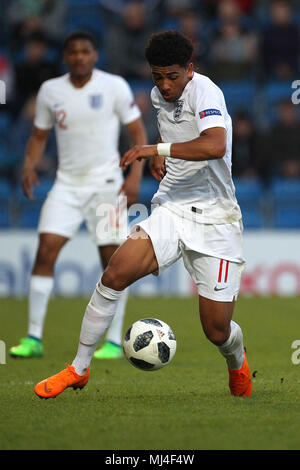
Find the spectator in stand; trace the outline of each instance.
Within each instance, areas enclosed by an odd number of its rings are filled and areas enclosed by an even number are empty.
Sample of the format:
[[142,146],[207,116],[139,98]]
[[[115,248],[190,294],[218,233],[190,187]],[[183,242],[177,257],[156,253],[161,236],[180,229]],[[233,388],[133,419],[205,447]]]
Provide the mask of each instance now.
[[281,102],[278,107],[277,121],[270,130],[269,137],[269,158],[270,172],[273,165],[274,165],[276,174],[285,178],[300,178],[300,123],[298,117],[298,108],[289,100]]
[[64,33],[64,25],[66,10],[67,9],[65,0],[12,0],[8,9],[7,14],[10,28],[12,32],[11,37],[12,45],[14,50],[18,50],[22,46],[24,41],[33,33],[42,32],[47,35],[50,41],[55,43],[59,43]]
[[257,136],[252,119],[246,112],[238,112],[235,116],[233,126],[233,136],[232,159],[232,169],[234,177],[247,178],[259,177],[259,165],[257,159]]
[[[105,9],[109,10],[113,13],[122,13],[126,5],[132,1],[130,0],[113,0],[115,1],[107,0],[98,0],[100,5]],[[150,12],[154,10],[159,9],[164,0],[140,0],[141,4],[142,2]]]
[[193,55],[191,61],[193,62],[197,72],[204,74],[208,73],[207,70],[207,59],[208,47],[207,43],[201,33],[202,27],[201,17],[197,14],[192,11],[186,10],[188,11],[183,12],[180,18],[179,25],[179,30],[190,39],[194,47]]
[[136,1],[132,1],[125,6],[121,24],[113,25],[107,35],[105,47],[106,45],[109,72],[120,75],[128,80],[148,80],[151,76],[149,67],[146,63],[144,55],[144,48],[149,36],[150,32],[147,22],[145,5]]
[[162,29],[179,29],[182,16],[186,14],[187,12],[194,11],[197,6],[198,1],[192,0],[165,0],[164,4],[165,8],[165,16]]
[[267,185],[273,177],[292,178],[300,178],[300,124],[297,114],[299,109],[289,99],[278,103],[277,114],[277,119],[270,129],[260,134],[259,139],[257,157],[259,164],[259,171]]
[[293,16],[291,6],[284,0],[274,0],[271,5],[270,10],[271,24],[264,29],[262,36],[262,59],[265,76],[284,80],[288,80],[296,76],[299,72],[299,68],[298,63],[300,50],[299,35],[299,29],[293,22]]
[[237,2],[233,0],[227,0],[219,3],[218,13],[220,24],[219,33],[213,42],[211,51],[212,75],[215,80],[234,80],[243,79],[251,77],[257,57],[257,42],[254,34],[243,30],[240,25],[241,17],[241,13]]
[[[217,16],[218,8],[221,3],[225,4],[227,0],[202,0],[204,11],[209,18],[213,19]],[[255,2],[255,0],[235,0],[235,2],[238,6],[240,11],[246,14],[251,14],[253,10]]]
[[16,101],[15,106],[19,109],[23,106],[25,102],[32,94],[36,93],[43,82],[48,79],[55,77],[59,74],[59,67],[55,64],[51,63],[47,58],[47,50],[48,44],[47,40],[43,34],[37,33],[27,39],[24,51],[25,59],[24,61],[16,65],[15,71],[16,81]]
[[6,55],[0,51],[0,80],[4,82],[6,87],[6,103],[9,103],[11,101],[14,87],[14,72],[12,63],[10,61]]

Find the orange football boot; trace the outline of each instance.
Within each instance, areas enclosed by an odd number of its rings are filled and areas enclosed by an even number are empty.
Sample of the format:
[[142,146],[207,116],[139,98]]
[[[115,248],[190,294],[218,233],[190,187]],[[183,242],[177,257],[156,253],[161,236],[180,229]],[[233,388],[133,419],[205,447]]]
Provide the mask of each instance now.
[[74,367],[67,364],[67,368],[63,370],[57,374],[50,377],[40,382],[36,385],[34,390],[37,395],[41,398],[54,398],[65,390],[66,388],[71,387],[75,390],[78,389],[82,389],[87,383],[89,379],[89,375],[90,369],[83,375],[77,374]]
[[229,387],[232,395],[237,396],[250,397],[252,390],[252,384],[251,375],[249,367],[247,360],[245,350],[244,353],[244,361],[242,366],[240,369],[230,370],[228,367],[229,377]]

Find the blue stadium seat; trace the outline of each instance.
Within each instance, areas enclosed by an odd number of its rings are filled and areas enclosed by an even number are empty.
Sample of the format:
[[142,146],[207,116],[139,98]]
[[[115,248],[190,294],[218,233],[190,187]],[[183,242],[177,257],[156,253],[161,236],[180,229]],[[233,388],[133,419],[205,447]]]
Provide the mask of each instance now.
[[30,207],[22,209],[20,214],[19,225],[20,228],[37,228],[39,217],[40,212],[40,208],[35,206],[36,207],[30,208]]
[[273,196],[274,208],[274,226],[277,228],[300,228],[300,180],[275,180],[272,185],[271,188]]
[[8,228],[11,226],[10,217],[10,211],[7,207],[3,207],[1,203],[0,204],[0,228]]
[[253,179],[255,180],[250,180],[234,179],[234,183],[236,191],[236,195],[239,201],[243,203],[257,203],[262,195],[262,186],[259,180]]
[[7,201],[12,197],[12,187],[10,181],[3,178],[1,178],[0,181],[0,200]]
[[9,113],[4,112],[0,112],[0,134],[4,135],[4,136],[9,134],[11,123],[11,117]]
[[[39,181],[39,186],[35,186],[33,192],[34,198],[35,196],[35,201],[40,202],[38,203],[43,202],[46,198],[48,193],[51,189],[53,185],[54,181],[53,179],[43,178],[42,177]],[[18,188],[17,192],[16,197],[20,202],[21,204],[32,203],[23,193],[23,191],[21,185]]]
[[34,190],[34,194],[36,198],[40,200],[44,200],[47,196],[48,193],[51,189],[54,183],[54,181],[53,179],[43,178],[44,179],[40,179],[40,183],[38,187],[37,185]]
[[276,80],[269,82],[266,86],[266,96],[268,100],[270,103],[277,102],[283,99],[290,99],[292,94],[291,81],[277,81]]
[[12,191],[12,187],[10,181],[3,178],[1,178],[0,181],[0,228],[6,228],[10,227],[11,223],[10,210],[10,200],[11,202],[13,192]]
[[35,186],[33,192],[35,199],[30,201],[23,193],[21,186],[19,186],[16,195],[16,200],[19,206],[20,215],[19,218],[19,226],[22,228],[36,228],[38,223],[39,216],[42,205],[47,196],[48,193],[53,185],[54,180],[46,178],[40,178],[40,186]]
[[261,201],[263,190],[261,183],[257,180],[235,180],[234,182],[236,190],[236,196],[242,212],[243,218],[243,223],[245,228],[262,228],[264,224],[261,209]]
[[296,204],[300,204],[300,180],[298,179],[294,180],[278,179],[272,182],[271,188],[276,202],[279,203],[290,203],[294,202]]
[[254,82],[246,80],[240,81],[229,81],[223,82],[218,84],[224,94],[229,113],[233,114],[237,111],[244,110],[252,114],[254,113],[255,100],[256,92],[256,88]]
[[289,81],[285,82],[286,81],[271,81],[266,85],[265,90],[266,103],[267,107],[268,118],[270,122],[273,122],[276,118],[277,111],[277,107],[280,101],[287,100],[291,100],[291,96],[294,91],[291,86],[293,82]]
[[87,9],[86,3],[82,4],[78,3],[69,8],[67,15],[65,27],[65,33],[67,34],[73,31],[78,29],[82,29],[87,30],[94,34],[98,41],[102,42],[101,41],[105,35],[107,30],[107,26],[103,18],[102,18],[98,3],[90,4]]
[[294,209],[284,208],[277,208],[275,212],[274,221],[274,225],[276,228],[289,229],[299,229],[300,227],[300,210],[295,208]]
[[86,8],[90,6],[98,6],[99,4],[99,0],[67,0],[68,6],[72,8],[75,7],[84,7]]
[[150,94],[151,91],[154,86],[153,82],[149,80],[140,80],[136,79],[138,80],[133,80],[129,81],[129,83],[130,87],[134,94],[140,91],[145,91]]
[[149,208],[151,204],[151,200],[154,194],[157,190],[158,188],[159,182],[152,177],[144,177],[142,181],[140,191],[139,200],[138,202],[145,205]]

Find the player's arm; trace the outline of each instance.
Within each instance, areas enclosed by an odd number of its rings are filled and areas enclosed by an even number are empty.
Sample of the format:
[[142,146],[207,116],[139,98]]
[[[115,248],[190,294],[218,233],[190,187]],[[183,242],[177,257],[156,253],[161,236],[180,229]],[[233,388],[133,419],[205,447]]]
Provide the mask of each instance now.
[[133,162],[138,159],[145,158],[150,158],[157,155],[181,159],[191,161],[202,161],[223,158],[226,152],[226,130],[222,127],[214,127],[203,131],[199,137],[190,141],[179,143],[167,143],[154,145],[136,146],[126,152],[121,160],[120,165],[124,170]]
[[38,177],[37,178],[36,168],[38,164],[44,153],[46,145],[50,131],[50,129],[44,130],[34,127],[32,134],[29,139],[27,144],[26,149],[23,168],[22,173],[22,185],[24,193],[29,199],[34,199],[33,192],[33,186],[39,184]]
[[[147,137],[145,128],[141,118],[139,118],[134,121],[126,125],[126,127],[129,133],[131,138],[135,145],[140,145],[142,146],[147,144]],[[136,178],[140,180],[142,176],[143,172],[144,162],[140,161],[135,161],[131,168],[130,175],[132,175]]]
[[217,127],[215,128],[210,128],[202,132],[202,134],[197,138],[187,142],[181,143],[173,143],[170,147],[170,153],[172,158],[176,158],[191,161],[198,161],[218,159],[223,158],[226,152],[226,130],[222,127]]
[[[144,162],[136,160],[132,165],[129,173],[120,191],[124,193],[127,197],[127,202],[128,206],[134,204],[138,199],[139,192],[140,188],[140,183],[142,178],[143,172]],[[145,129],[141,118],[139,118],[125,125],[131,138],[135,145],[142,146],[147,144],[147,137]]]
[[[161,181],[165,175],[166,171],[165,162],[165,157],[161,156],[154,156],[150,158],[149,164],[149,168],[152,175],[156,180]],[[162,143],[161,137],[160,139],[159,137],[158,143]]]

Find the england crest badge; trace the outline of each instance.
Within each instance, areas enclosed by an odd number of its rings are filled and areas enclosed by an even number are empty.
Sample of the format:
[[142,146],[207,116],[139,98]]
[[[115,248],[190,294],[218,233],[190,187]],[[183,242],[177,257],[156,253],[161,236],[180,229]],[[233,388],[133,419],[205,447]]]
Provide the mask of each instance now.
[[177,100],[175,103],[174,114],[174,118],[175,122],[179,121],[179,120],[181,116],[182,111],[184,102],[184,100]]
[[102,103],[102,95],[100,94],[96,94],[98,95],[91,95],[89,96],[90,106],[94,109],[99,109],[101,107]]

